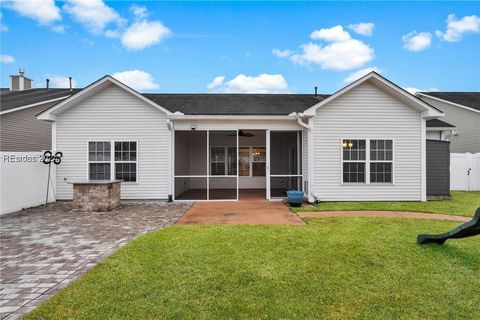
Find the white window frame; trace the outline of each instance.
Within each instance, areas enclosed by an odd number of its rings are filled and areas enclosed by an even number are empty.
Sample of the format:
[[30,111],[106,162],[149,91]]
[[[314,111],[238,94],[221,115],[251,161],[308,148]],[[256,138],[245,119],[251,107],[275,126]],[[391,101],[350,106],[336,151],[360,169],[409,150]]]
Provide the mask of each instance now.
[[[110,164],[110,179],[108,180],[112,180],[112,163],[111,142],[110,140],[90,140],[92,141],[87,141],[86,151],[87,165],[87,180],[100,181],[102,180],[96,180],[90,179],[90,164]],[[91,142],[96,144],[99,143],[109,143],[110,145],[110,160],[99,161],[97,160],[91,161],[89,155],[90,151],[89,147]]]
[[[340,156],[340,185],[394,185],[395,183],[395,143],[395,139],[390,137],[379,136],[377,137],[373,136],[369,137],[359,136],[348,137],[349,136],[340,138],[339,142]],[[366,144],[366,155],[365,160],[344,160],[343,155],[343,140],[365,140]],[[392,140],[392,160],[378,161],[377,160],[373,161],[370,160],[370,140]],[[347,162],[365,162],[365,182],[343,182],[343,165],[344,161]],[[392,162],[392,182],[370,182],[370,162],[378,163],[376,162]]]
[[[113,166],[114,166],[118,163],[134,163],[136,164],[135,168],[136,180],[134,181],[123,181],[122,179],[122,183],[133,184],[137,184],[138,182],[138,156],[139,158],[138,149],[138,141],[134,140],[116,140],[113,142],[112,149],[112,154]],[[124,142],[129,142],[127,143],[135,142],[136,150],[135,148],[136,160],[134,161],[126,161],[118,160],[120,161],[115,160],[115,143],[122,143]],[[113,168],[114,175],[112,180],[116,180],[116,168]]]
[[[369,157],[369,162],[368,166],[369,174],[369,183],[376,185],[387,184],[385,185],[393,184],[394,178],[394,143],[393,139],[371,138],[373,139],[369,139],[368,143]],[[388,141],[392,141],[392,148],[391,153],[392,151],[392,159],[390,160],[371,160],[370,152],[371,146],[371,141]],[[371,173],[370,166],[373,163],[391,163],[391,169],[392,167],[391,176],[391,182],[371,182],[371,178],[370,173]],[[378,151],[378,147],[377,145],[377,149]]]
[[[239,146],[239,149],[242,148],[247,148],[249,149],[248,162],[249,171],[249,175],[243,176],[239,175],[239,177],[266,177],[267,173],[266,174],[267,168],[266,170],[267,164],[267,150],[266,146]],[[265,163],[265,176],[253,176],[253,163]],[[265,160],[261,161],[254,161],[253,156],[253,149],[255,148],[261,148],[265,149]],[[237,159],[238,164],[239,163],[239,159]],[[239,151],[240,154],[240,150]]]
[[[209,169],[209,176],[214,177],[235,177],[238,175],[229,175],[228,172],[228,148],[236,148],[236,146],[210,146],[210,151],[209,162],[210,160]],[[218,160],[220,161],[215,160],[211,160],[211,154],[212,148],[224,148],[224,156],[223,160]],[[224,163],[224,175],[213,175],[211,174],[212,170],[211,165],[213,163]],[[238,159],[237,161],[237,168],[238,166]],[[238,172],[238,167],[237,170]]]
[[[120,140],[111,140],[101,139],[97,140],[88,140],[86,144],[86,154],[87,166],[86,164],[87,170],[86,179],[90,181],[90,168],[89,163],[110,163],[110,181],[116,180],[115,177],[115,163],[136,163],[136,181],[122,181],[123,184],[138,184],[139,178],[138,172],[139,168],[139,151],[138,153],[139,144],[138,140],[130,140],[126,139]],[[114,147],[115,142],[136,142],[136,161],[115,161],[115,145]],[[101,142],[110,142],[110,161],[89,161],[89,145],[91,141],[96,143]]]

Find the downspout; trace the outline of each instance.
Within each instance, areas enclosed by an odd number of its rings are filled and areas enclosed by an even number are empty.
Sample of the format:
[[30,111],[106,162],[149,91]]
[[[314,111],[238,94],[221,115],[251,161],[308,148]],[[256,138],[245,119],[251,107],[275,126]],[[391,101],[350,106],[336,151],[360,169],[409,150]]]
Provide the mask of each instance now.
[[170,142],[170,164],[169,168],[170,174],[170,192],[168,196],[168,200],[169,202],[173,201],[174,183],[174,133],[175,135],[174,128],[174,124],[170,119],[166,119],[167,128],[168,128],[171,133]]
[[308,151],[307,149],[308,167],[308,177],[307,186],[308,190],[307,197],[309,203],[315,202],[315,199],[311,192],[312,188],[313,166],[313,140],[312,136],[313,126],[304,122],[303,121],[304,113],[297,113],[295,112],[288,115],[297,118],[297,123],[308,131],[307,141]]

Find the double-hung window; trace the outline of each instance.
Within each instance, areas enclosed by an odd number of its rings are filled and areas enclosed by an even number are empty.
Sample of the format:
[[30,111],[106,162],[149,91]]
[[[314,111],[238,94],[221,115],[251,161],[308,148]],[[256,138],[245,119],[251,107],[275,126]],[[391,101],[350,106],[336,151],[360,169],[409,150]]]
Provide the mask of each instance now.
[[136,182],[137,178],[137,142],[115,142],[115,179],[122,180],[126,182]]
[[222,175],[236,176],[236,157],[237,159],[236,151],[236,147],[230,147],[216,146],[214,147],[210,147],[210,175]]
[[88,143],[88,167],[89,171],[88,176],[90,180],[110,180],[114,177],[119,180],[122,180],[126,182],[137,182],[137,143],[128,141],[92,141]]
[[88,150],[89,158],[89,179],[94,180],[111,180],[111,142],[107,141],[96,141],[94,142],[89,142],[88,144],[89,152]]
[[370,140],[370,183],[392,183],[393,169],[393,140]]
[[366,140],[342,140],[343,160],[342,167],[343,165],[343,183],[365,183],[366,155]]
[[342,139],[342,169],[343,175],[342,179],[343,183],[393,183],[393,140],[377,139]]
[[260,176],[265,176],[266,170],[266,147],[239,147],[239,176],[251,177]]

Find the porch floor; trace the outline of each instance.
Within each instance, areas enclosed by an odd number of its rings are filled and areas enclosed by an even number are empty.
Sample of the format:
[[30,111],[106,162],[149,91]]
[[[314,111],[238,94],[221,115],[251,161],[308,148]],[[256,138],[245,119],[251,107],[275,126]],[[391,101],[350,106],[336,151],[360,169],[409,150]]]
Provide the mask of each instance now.
[[279,201],[270,201],[244,198],[245,201],[223,202],[197,202],[192,207],[177,223],[181,224],[274,224],[304,225],[303,220],[296,214],[289,210],[285,204]]

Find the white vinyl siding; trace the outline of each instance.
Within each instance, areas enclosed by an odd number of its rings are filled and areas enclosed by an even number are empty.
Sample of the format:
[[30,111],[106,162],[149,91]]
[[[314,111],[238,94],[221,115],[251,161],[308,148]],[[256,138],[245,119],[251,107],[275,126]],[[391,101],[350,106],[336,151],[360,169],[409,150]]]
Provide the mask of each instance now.
[[17,152],[40,151],[51,149],[51,122],[38,120],[37,120],[35,116],[59,102],[56,101],[4,114],[0,116],[0,151]]
[[[313,145],[313,180],[312,193],[321,201],[370,201],[407,200],[418,201],[422,200],[421,139],[421,114],[397,99],[391,96],[369,82],[365,82],[356,87],[324,106],[318,109],[314,118]],[[342,161],[342,149],[341,142],[343,138],[358,139],[394,139],[394,175],[392,184],[343,184],[341,171]]]
[[62,164],[57,167],[57,199],[72,199],[72,186],[68,181],[84,180],[88,179],[88,141],[136,141],[138,150],[137,167],[137,182],[122,183],[121,198],[126,199],[167,199],[170,190],[170,140],[171,136],[166,124],[166,117],[164,113],[115,85],[111,85],[96,94],[64,112],[57,117],[57,131],[56,135],[57,149],[63,152]]
[[[469,110],[427,97],[421,95],[421,99],[443,111],[446,115],[439,119],[455,126],[458,131],[457,135],[450,138],[450,152],[455,153],[461,153],[465,152],[476,153],[480,153],[480,113]],[[427,138],[432,139],[432,135],[427,132]]]

